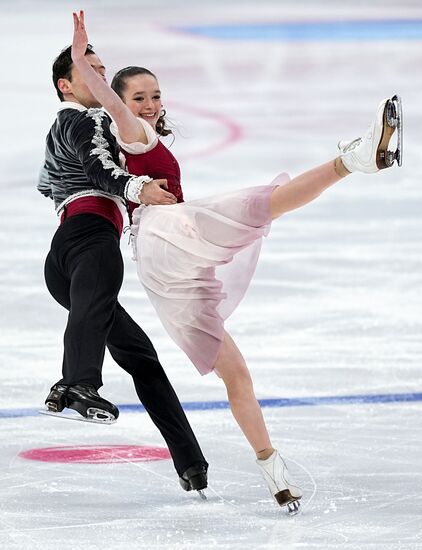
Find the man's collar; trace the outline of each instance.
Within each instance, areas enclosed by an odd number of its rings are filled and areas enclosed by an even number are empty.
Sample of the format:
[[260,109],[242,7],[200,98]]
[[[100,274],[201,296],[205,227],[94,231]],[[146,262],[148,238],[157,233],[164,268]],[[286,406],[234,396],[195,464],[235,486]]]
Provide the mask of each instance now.
[[86,111],[87,109],[86,107],[79,103],[70,101],[62,101],[58,109],[58,113],[59,112],[65,109],[75,109],[81,111]]

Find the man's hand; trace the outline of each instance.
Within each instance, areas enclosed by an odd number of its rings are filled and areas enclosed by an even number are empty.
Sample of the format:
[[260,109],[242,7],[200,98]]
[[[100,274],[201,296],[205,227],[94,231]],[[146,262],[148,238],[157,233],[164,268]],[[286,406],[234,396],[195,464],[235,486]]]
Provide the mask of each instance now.
[[165,190],[167,187],[167,179],[160,179],[158,180],[152,180],[151,182],[144,184],[143,188],[138,197],[143,204],[148,205],[169,205],[177,203],[176,197],[171,193]]

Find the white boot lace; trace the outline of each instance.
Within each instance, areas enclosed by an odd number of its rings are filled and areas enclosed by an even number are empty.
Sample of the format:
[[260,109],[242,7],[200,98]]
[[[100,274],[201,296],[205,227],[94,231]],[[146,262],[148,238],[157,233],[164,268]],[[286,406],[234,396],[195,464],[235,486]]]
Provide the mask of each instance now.
[[342,153],[344,154],[353,150],[359,145],[361,144],[362,140],[361,136],[360,138],[350,141],[344,148],[343,146]]

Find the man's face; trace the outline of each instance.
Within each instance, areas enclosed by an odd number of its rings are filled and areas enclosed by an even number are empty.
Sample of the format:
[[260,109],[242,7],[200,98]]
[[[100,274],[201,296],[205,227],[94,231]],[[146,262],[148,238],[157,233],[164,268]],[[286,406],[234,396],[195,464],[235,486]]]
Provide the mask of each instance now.
[[[72,65],[71,74],[71,80],[63,79],[59,79],[58,84],[66,101],[71,101],[79,103],[88,108],[99,108],[101,105],[88,88],[76,67]],[[105,67],[97,56],[96,54],[88,54],[86,57],[89,63],[100,76],[106,81],[105,74]]]

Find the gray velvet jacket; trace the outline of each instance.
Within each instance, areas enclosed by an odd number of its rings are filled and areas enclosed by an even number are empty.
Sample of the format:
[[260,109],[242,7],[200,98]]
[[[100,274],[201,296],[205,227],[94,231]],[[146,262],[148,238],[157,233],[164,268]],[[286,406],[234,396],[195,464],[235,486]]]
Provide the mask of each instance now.
[[85,196],[103,196],[124,202],[128,200],[139,203],[138,195],[144,183],[152,179],[147,176],[132,176],[119,167],[119,148],[115,138],[110,131],[110,118],[102,109],[87,109],[78,103],[62,102],[56,119],[47,135],[45,160],[37,188],[45,196],[53,199],[58,215],[68,203],[77,198]]

